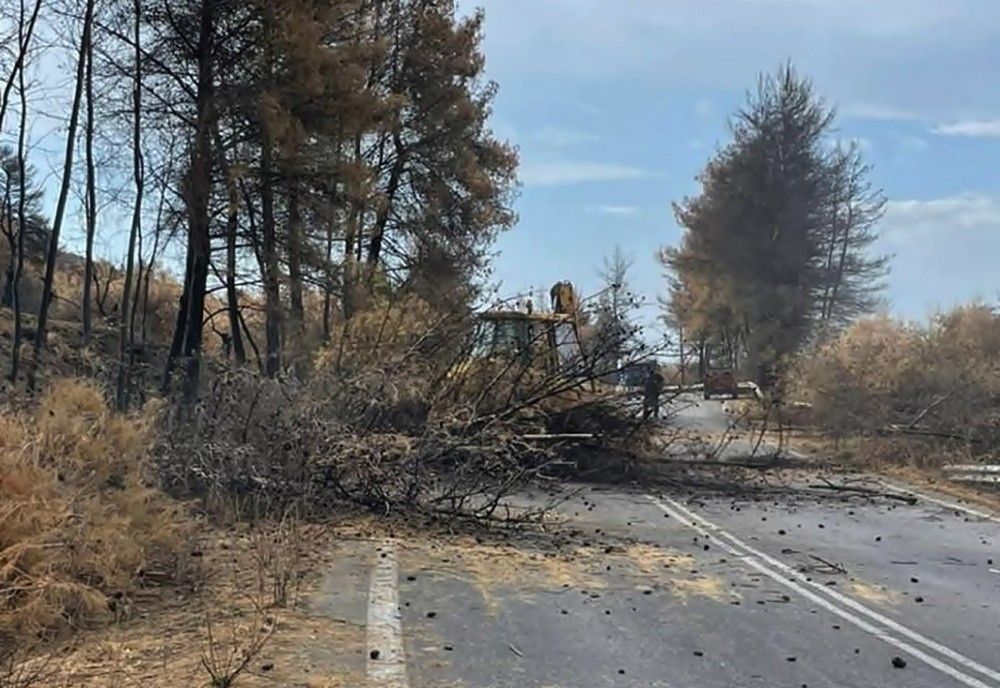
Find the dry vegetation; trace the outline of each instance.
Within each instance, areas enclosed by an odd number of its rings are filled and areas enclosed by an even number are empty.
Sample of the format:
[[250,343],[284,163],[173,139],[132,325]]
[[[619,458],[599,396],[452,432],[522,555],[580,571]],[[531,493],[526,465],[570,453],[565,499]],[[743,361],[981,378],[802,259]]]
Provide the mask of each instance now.
[[923,327],[887,318],[864,319],[849,327],[843,334],[801,357],[793,373],[791,396],[812,404],[804,418],[836,440],[864,439],[858,455],[871,461],[936,467],[948,462],[995,460],[1000,449],[1000,314],[986,305],[969,305],[934,317],[928,326]]
[[[608,432],[593,445],[622,447],[626,437],[645,435],[629,407],[581,382],[604,372],[594,362],[608,353],[596,346],[567,369],[549,372],[519,359],[474,356],[479,324],[466,310],[441,311],[412,296],[357,315],[331,344],[312,349],[299,376],[292,368],[274,380],[221,359],[206,358],[206,388],[195,406],[146,388],[151,403],[128,415],[109,410],[109,386],[70,380],[54,381],[41,398],[11,397],[0,418],[0,586],[0,627],[6,647],[24,647],[80,629],[129,621],[137,600],[162,587],[168,597],[187,585],[198,598],[184,606],[183,634],[205,640],[213,650],[188,670],[205,672],[211,685],[242,685],[247,671],[243,644],[254,658],[273,642],[278,626],[253,622],[286,607],[294,613],[309,566],[303,529],[307,523],[359,507],[380,514],[445,516],[449,519],[522,522],[540,514],[509,511],[503,501],[577,446],[529,441],[525,434],[604,427]],[[217,575],[193,538],[211,538],[247,523],[258,524],[239,541],[247,580],[206,595]],[[114,350],[100,351],[98,336],[89,347],[65,346],[66,355],[97,360],[96,370],[114,370]],[[56,321],[53,341],[75,337],[73,322]],[[146,611],[167,623],[174,611],[159,605]],[[89,672],[108,657],[89,660]],[[194,525],[203,514],[212,525]],[[251,590],[249,598],[229,593]]]
[[77,381],[54,384],[36,406],[22,410],[5,409],[0,421],[0,639],[38,637],[40,633],[81,628],[97,620],[117,615],[150,567],[176,569],[176,555],[184,540],[184,527],[178,506],[153,486],[148,453],[154,428],[155,409],[128,417],[109,412],[100,390]]
[[[319,573],[356,554],[350,539],[365,525],[352,521],[351,527],[297,522],[298,538],[291,542],[286,532],[290,524],[240,524],[227,530],[200,528],[183,554],[193,562],[185,584],[147,587],[133,594],[131,616],[77,635],[67,643],[42,647],[38,659],[23,666],[44,666],[45,679],[30,685],[99,688],[142,686],[229,686],[240,688],[275,685],[317,688],[346,688],[364,681],[350,669],[364,648],[364,620],[337,618],[320,605],[311,605],[304,592],[316,586]],[[298,584],[288,588],[284,604],[275,604],[276,583],[284,578],[285,564],[274,563],[278,557],[293,565]]]

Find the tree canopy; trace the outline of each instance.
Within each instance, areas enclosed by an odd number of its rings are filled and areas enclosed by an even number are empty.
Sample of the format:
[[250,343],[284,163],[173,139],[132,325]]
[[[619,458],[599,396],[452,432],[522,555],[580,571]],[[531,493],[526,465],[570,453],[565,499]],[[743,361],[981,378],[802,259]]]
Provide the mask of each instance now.
[[669,274],[669,293],[666,301],[671,320],[683,325],[691,339],[722,346],[737,359],[745,353],[747,366],[761,380],[770,377],[777,365],[809,341],[876,308],[889,257],[869,254],[886,201],[868,179],[869,170],[856,145],[841,146],[832,140],[834,111],[815,95],[811,83],[786,64],[774,74],[761,76],[746,105],[731,118],[731,140],[714,155],[700,175],[701,192],[674,205],[676,218],[685,231],[680,246],[663,249],[661,259]]

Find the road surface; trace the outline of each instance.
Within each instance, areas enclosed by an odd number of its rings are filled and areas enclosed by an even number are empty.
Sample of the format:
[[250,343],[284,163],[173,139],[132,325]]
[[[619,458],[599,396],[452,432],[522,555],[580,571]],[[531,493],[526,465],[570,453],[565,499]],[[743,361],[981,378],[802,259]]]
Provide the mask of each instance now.
[[[808,488],[817,478],[806,469],[758,477],[752,487],[715,484],[710,490],[679,479],[670,489],[584,487],[560,508],[559,546],[465,540],[436,543],[396,541],[371,551],[366,665],[369,685],[420,688],[661,686],[703,688],[736,686],[966,688],[1000,687],[1000,521],[920,498],[916,504]],[[726,420],[718,402],[697,402],[682,411],[680,421],[709,433]]]

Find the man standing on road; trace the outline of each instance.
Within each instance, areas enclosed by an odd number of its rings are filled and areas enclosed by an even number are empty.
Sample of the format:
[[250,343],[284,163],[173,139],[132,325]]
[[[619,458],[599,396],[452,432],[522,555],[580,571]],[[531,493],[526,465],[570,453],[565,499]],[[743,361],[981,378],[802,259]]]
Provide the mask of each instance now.
[[643,412],[643,420],[647,419],[651,416],[654,418],[659,418],[660,403],[660,395],[666,382],[663,376],[659,371],[658,367],[654,363],[644,385]]

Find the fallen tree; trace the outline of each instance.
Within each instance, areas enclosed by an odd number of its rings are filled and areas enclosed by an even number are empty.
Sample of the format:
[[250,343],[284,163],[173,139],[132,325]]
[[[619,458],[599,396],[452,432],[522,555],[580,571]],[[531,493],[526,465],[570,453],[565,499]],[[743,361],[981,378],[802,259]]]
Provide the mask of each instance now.
[[[296,502],[322,508],[339,499],[381,512],[409,509],[484,517],[494,516],[506,498],[586,445],[589,455],[602,451],[608,456],[644,440],[651,428],[639,418],[633,395],[624,395],[600,381],[615,371],[600,363],[609,360],[608,347],[620,353],[623,342],[607,338],[552,368],[532,356],[482,356],[478,320],[466,313],[436,313],[420,302],[406,301],[354,319],[339,341],[318,351],[304,376],[289,373],[271,381],[245,368],[220,369],[197,407],[177,404],[157,453],[160,473],[168,489],[179,495],[202,497],[214,508],[241,508],[261,512]],[[629,365],[648,354],[637,347],[617,365]]]

